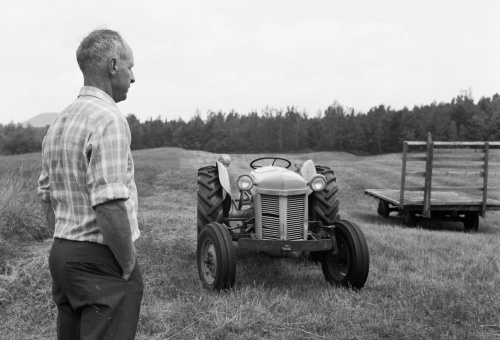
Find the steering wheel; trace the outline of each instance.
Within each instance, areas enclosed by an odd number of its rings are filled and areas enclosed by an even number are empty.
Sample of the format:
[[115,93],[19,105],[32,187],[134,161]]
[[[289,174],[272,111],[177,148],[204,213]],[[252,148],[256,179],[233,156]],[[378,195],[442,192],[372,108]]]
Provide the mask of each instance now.
[[287,164],[288,165],[284,166],[281,167],[288,168],[291,166],[291,162],[287,159],[279,157],[262,157],[260,158],[254,159],[250,164],[250,166],[252,169],[256,169],[261,167],[263,166],[255,163],[258,163],[259,161],[266,160],[272,160],[271,166],[275,166],[274,165],[277,160],[280,160],[286,162]]

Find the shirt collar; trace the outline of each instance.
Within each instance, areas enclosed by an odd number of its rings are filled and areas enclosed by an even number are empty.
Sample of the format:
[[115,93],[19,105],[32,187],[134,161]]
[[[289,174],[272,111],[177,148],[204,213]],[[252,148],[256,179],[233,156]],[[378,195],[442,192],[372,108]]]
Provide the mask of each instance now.
[[100,89],[96,87],[90,86],[83,86],[81,89],[78,97],[87,96],[92,96],[105,101],[112,103],[112,104],[116,104],[114,100],[106,93]]

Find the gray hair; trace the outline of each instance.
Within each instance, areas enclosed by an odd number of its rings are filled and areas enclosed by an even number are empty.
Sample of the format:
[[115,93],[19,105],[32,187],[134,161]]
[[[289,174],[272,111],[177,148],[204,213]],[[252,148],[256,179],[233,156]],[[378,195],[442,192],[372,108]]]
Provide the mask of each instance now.
[[76,52],[77,62],[83,74],[93,73],[101,69],[111,57],[119,57],[124,50],[125,50],[124,41],[118,32],[107,29],[99,29],[91,32],[83,39]]

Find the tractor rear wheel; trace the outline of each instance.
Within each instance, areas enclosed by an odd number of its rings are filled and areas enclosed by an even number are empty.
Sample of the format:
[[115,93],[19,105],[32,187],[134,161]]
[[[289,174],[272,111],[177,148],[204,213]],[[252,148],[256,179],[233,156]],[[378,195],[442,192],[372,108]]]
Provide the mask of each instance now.
[[319,165],[315,167],[317,173],[326,177],[326,186],[321,192],[314,192],[311,196],[310,205],[314,219],[319,219],[326,225],[332,225],[340,219],[339,210],[338,188],[336,183],[336,179],[334,176],[334,171],[328,167]]
[[235,252],[229,232],[223,224],[217,223],[210,223],[203,227],[198,237],[197,252],[197,259],[199,276],[204,286],[208,289],[218,291],[231,288],[235,284],[236,268]]
[[338,251],[336,255],[332,255],[331,251],[325,251],[321,259],[322,270],[326,280],[331,283],[358,289],[363,287],[367,279],[369,270],[369,256],[368,247],[364,235],[359,227],[356,224],[343,220],[334,223]]
[[216,166],[209,166],[198,169],[198,181],[197,198],[197,229],[199,234],[204,226],[212,222],[222,222],[223,216],[223,190],[219,180],[218,170]]

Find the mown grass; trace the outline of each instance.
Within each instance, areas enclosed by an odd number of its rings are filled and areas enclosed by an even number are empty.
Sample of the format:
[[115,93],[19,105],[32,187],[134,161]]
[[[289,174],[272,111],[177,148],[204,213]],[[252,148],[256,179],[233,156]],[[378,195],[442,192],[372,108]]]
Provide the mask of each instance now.
[[0,186],[1,190],[0,201],[0,273],[8,273],[13,269],[8,264],[8,260],[15,257],[17,247],[23,247],[24,244],[34,241],[39,241],[50,237],[51,233],[49,229],[44,222],[42,214],[39,208],[38,199],[36,191],[36,184],[40,173],[39,158],[39,154],[31,154],[27,155],[10,157],[2,157],[0,163]]
[[38,178],[40,174],[40,153],[15,156],[8,156],[0,157],[0,186],[1,190],[0,201],[0,319],[3,324],[0,328],[0,338],[15,339],[29,338],[29,334],[38,334],[43,329],[49,327],[48,322],[52,322],[54,315],[54,307],[51,300],[50,287],[50,275],[48,269],[47,259],[48,239],[51,235],[51,231],[46,224],[40,208],[36,190]]
[[2,189],[2,195],[0,195],[0,224],[1,222],[0,234],[5,238],[13,238],[41,240],[50,236],[50,231],[45,225],[39,210],[38,198],[36,190],[37,182],[40,175],[41,166],[38,164],[40,160],[38,153],[14,157],[2,157],[0,164],[0,186]]
[[[479,233],[464,234],[462,224],[419,220],[417,229],[403,226],[400,216],[393,215],[386,220],[376,214],[377,201],[363,194],[365,188],[398,188],[399,182],[400,160],[398,154],[376,157],[358,157],[342,153],[316,153],[305,155],[284,155],[295,161],[303,161],[310,157],[317,163],[327,165],[335,169],[340,191],[342,217],[357,223],[365,233],[370,251],[370,273],[366,286],[357,292],[327,284],[323,278],[320,267],[302,259],[279,259],[237,249],[237,285],[228,292],[215,293],[203,290],[198,277],[196,259],[196,171],[198,167],[213,163],[218,155],[177,149],[158,149],[136,152],[134,156],[140,199],[139,221],[142,235],[137,244],[145,285],[145,291],[137,338],[142,339],[491,339],[500,336],[500,259],[498,253],[500,242],[499,213],[490,213],[481,221]],[[50,293],[50,278],[47,262],[50,240],[41,241],[21,236],[25,232],[2,237],[2,246],[17,238],[23,249],[10,249],[9,271],[0,275],[0,316],[2,323],[0,338],[13,339],[55,338],[55,312]],[[248,170],[247,163],[257,155],[232,155],[233,163],[229,169],[232,176]]]

